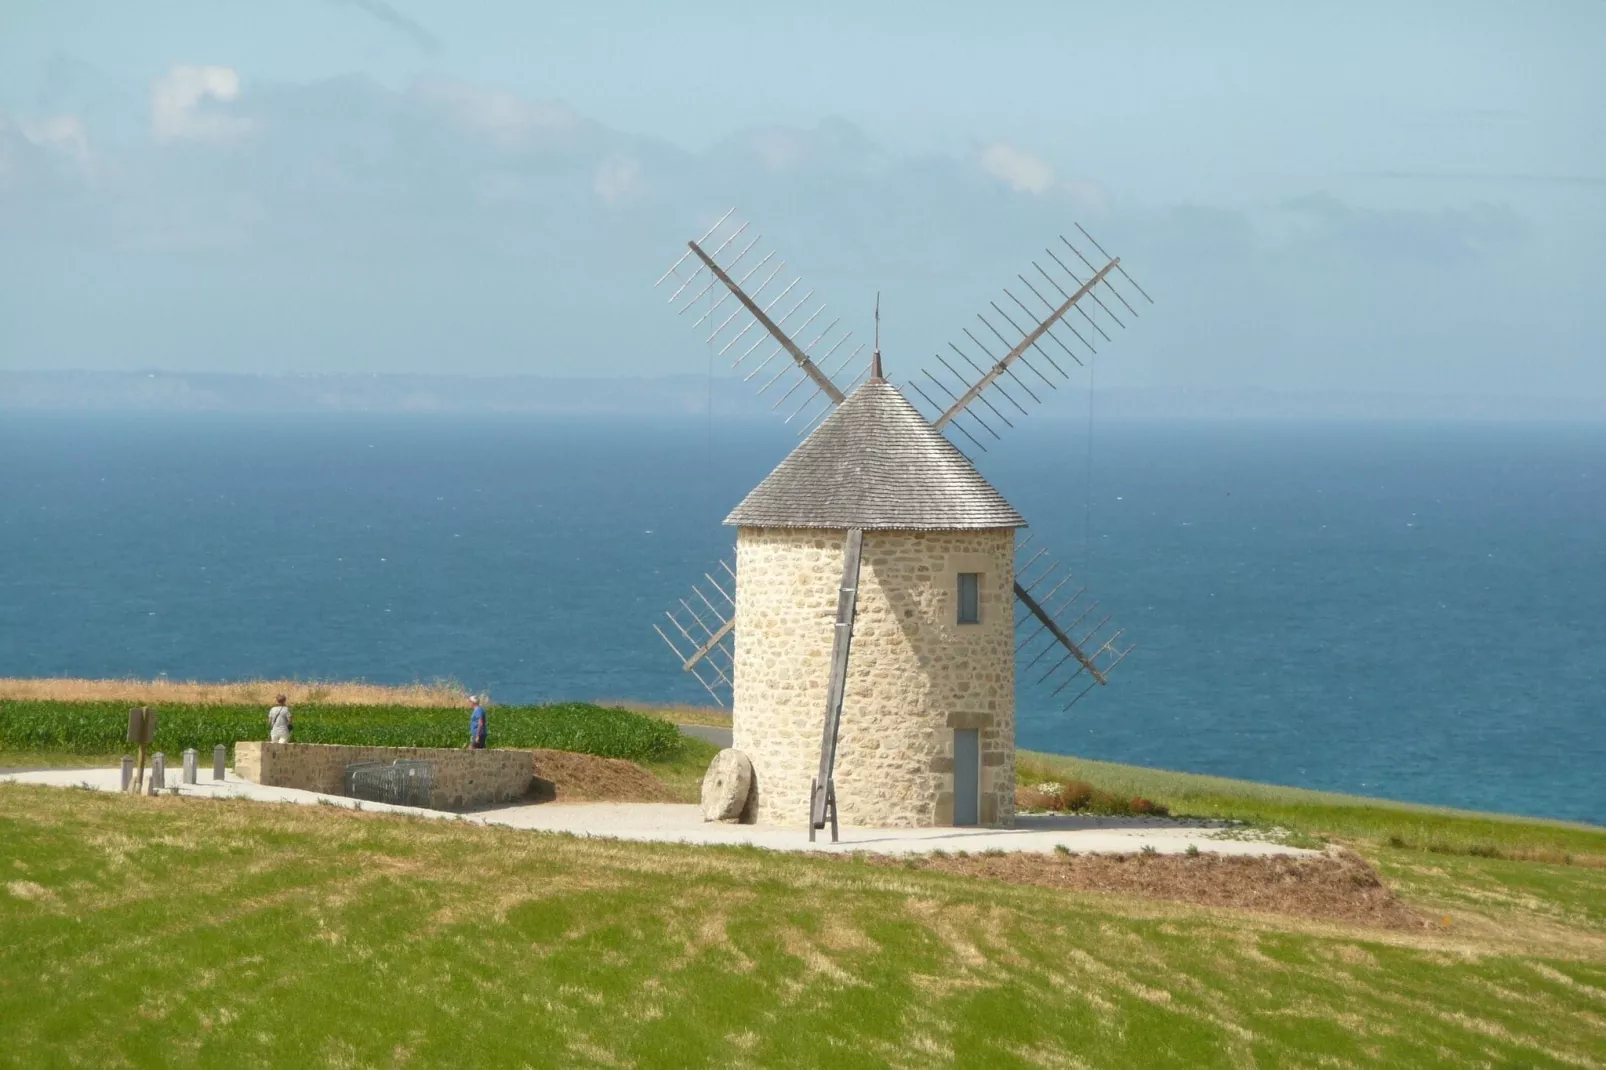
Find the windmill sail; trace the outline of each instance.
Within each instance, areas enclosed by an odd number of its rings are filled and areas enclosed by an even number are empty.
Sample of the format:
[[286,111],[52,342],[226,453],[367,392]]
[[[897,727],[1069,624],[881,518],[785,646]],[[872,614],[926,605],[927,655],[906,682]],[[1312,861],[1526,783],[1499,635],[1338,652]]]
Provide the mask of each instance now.
[[731,706],[734,672],[734,608],[735,573],[728,562],[721,561],[717,575],[705,572],[703,582],[693,586],[690,598],[680,598],[675,608],[665,612],[666,623],[654,623],[654,629],[681,661],[683,671],[690,673],[723,709]]
[[1096,686],[1107,684],[1110,673],[1135,647],[1129,642],[1122,646],[1125,630],[1111,627],[1111,619],[1059,563],[1049,558],[1046,548],[1031,549],[1031,536],[1017,548],[1017,558],[1026,557],[1024,564],[1016,563],[1015,593],[1021,611],[1016,622],[1018,670],[1029,683],[1047,690],[1048,696],[1068,710]]
[[667,302],[690,321],[720,355],[731,357],[732,366],[744,372],[744,381],[756,381],[758,394],[775,391],[774,409],[789,408],[787,423],[800,419],[800,433],[809,429],[858,383],[855,377],[845,390],[835,382],[845,369],[856,365],[866,343],[852,344],[852,332],[842,329],[841,317],[826,315],[827,308],[749,224],[735,219],[732,208],[700,238],[687,242],[687,250],[658,281],[657,286],[672,285]]
[[1126,323],[1123,316],[1136,317],[1137,311],[1117,285],[1117,279],[1134,291],[1134,300],[1153,301],[1121,267],[1119,258],[1111,257],[1077,224],[1077,242],[1062,235],[1031,263],[1031,272],[1016,274],[1017,282],[1003,288],[1003,299],[990,301],[988,309],[977,314],[975,324],[961,328],[962,338],[934,356],[941,370],[926,369],[911,386],[930,407],[932,424],[940,429],[952,426],[981,451],[986,449],[981,436],[1000,437],[994,423],[1013,427],[1009,414],[1026,415],[1028,405],[1042,402],[1042,392],[1069,378],[1066,365],[1079,365]]

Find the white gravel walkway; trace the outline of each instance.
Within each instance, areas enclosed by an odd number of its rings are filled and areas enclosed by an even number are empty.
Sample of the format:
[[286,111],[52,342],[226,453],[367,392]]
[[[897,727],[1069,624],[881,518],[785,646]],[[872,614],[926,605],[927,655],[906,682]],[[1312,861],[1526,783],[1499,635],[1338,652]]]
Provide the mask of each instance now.
[[[1191,845],[1201,851],[1235,855],[1311,855],[1317,853],[1269,842],[1247,829],[1214,822],[1148,817],[1121,818],[1072,815],[1021,815],[1013,829],[955,828],[882,829],[843,827],[839,844],[830,844],[827,829],[811,844],[804,828],[704,823],[696,806],[685,804],[614,803],[554,803],[513,805],[459,814],[363,801],[288,788],[264,787],[229,774],[224,782],[211,781],[209,768],[203,768],[198,785],[178,785],[181,795],[312,805],[322,804],[543,831],[626,840],[714,845],[750,845],[774,850],[908,854],[993,851],[1051,853],[1061,847],[1075,853],[1132,854],[1150,848],[1159,853],[1184,853]],[[121,782],[118,768],[48,770],[2,775],[0,781],[117,792]],[[170,787],[179,780],[179,769],[170,767],[166,777]]]

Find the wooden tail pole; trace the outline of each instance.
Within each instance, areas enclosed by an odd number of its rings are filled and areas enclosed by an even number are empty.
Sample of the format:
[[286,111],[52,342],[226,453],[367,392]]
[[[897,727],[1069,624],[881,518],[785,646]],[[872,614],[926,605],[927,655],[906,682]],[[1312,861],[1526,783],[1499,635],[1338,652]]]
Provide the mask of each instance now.
[[833,777],[838,735],[846,683],[846,674],[854,620],[861,559],[863,534],[862,529],[848,529],[845,539],[843,573],[839,593],[819,769],[811,788],[810,840],[814,839],[814,830],[823,828],[828,818],[831,822],[833,843],[837,838],[836,795]]

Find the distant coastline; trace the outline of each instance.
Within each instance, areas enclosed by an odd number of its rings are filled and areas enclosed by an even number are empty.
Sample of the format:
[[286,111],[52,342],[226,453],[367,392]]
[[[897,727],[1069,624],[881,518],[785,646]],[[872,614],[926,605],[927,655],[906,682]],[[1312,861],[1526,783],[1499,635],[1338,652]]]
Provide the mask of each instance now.
[[[478,377],[412,374],[267,375],[170,371],[42,371],[0,370],[0,411],[75,412],[186,412],[514,414],[596,416],[694,416],[774,417],[768,400],[755,396],[753,384],[728,376],[675,375],[658,377],[566,378],[531,376]],[[1606,422],[1606,398],[1435,394],[1118,387],[1098,390],[1093,401],[1099,419],[1208,420],[1422,420]],[[1089,401],[1085,390],[1066,388],[1048,397],[1039,417],[1085,418]]]

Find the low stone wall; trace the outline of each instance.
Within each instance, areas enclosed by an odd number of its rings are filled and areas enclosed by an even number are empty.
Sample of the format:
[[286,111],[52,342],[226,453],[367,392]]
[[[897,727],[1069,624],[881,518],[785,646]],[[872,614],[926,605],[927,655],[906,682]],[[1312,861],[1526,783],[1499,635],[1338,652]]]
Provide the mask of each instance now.
[[429,808],[445,810],[467,808],[511,801],[525,795],[532,782],[532,759],[529,752],[520,750],[371,747],[253,741],[235,743],[235,773],[244,779],[266,786],[286,787],[342,796],[346,766],[361,762],[426,761],[432,764],[432,781]]

